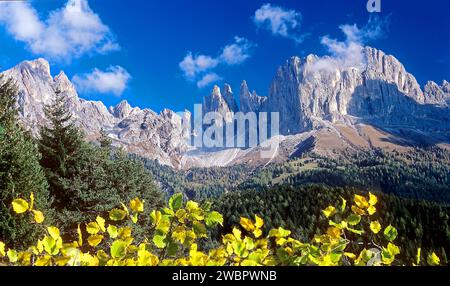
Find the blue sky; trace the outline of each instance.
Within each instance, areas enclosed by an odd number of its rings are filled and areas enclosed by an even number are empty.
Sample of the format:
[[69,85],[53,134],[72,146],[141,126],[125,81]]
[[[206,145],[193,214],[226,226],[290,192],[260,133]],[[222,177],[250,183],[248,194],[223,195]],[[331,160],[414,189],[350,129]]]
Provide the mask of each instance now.
[[[67,13],[66,0],[35,0],[22,3],[0,3],[0,65],[2,70],[11,67],[24,60],[44,57],[50,61],[54,76],[62,69],[78,85],[80,96],[84,98],[103,101],[107,106],[116,104],[125,98],[133,105],[150,108],[159,112],[165,107],[177,111],[189,109],[211,91],[215,78],[220,86],[225,82],[230,83],[237,95],[242,80],[247,80],[249,87],[256,90],[260,95],[267,95],[271,81],[277,69],[285,60],[294,55],[303,56],[312,53],[325,56],[330,53],[329,46],[323,44],[323,37],[340,42],[345,41],[345,36],[339,27],[346,24],[350,27],[355,23],[362,32],[370,17],[366,7],[366,0],[314,0],[285,0],[281,1],[237,0],[216,1],[198,0],[189,1],[179,0],[70,0],[72,4],[82,9],[81,15]],[[397,57],[418,80],[422,86],[429,79],[440,83],[445,79],[450,80],[450,20],[448,16],[450,5],[448,0],[411,1],[405,0],[382,0],[382,13],[376,13],[382,23],[390,22],[376,37],[366,37],[362,44],[373,46]]]

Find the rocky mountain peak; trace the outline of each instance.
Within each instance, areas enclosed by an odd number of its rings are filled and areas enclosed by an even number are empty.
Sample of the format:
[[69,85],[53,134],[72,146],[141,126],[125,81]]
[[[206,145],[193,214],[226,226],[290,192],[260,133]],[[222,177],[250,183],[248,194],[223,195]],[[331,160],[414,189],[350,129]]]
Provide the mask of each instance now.
[[30,61],[26,61],[19,65],[21,69],[27,69],[33,71],[42,75],[51,76],[50,67],[50,65],[48,61],[42,58],[38,58],[38,59]]
[[427,104],[431,104],[445,106],[449,104],[450,102],[450,92],[448,82],[444,81],[441,87],[436,82],[432,81],[428,81],[424,88],[425,99],[425,103]]
[[[422,90],[416,80],[396,58],[376,49],[365,47],[363,61],[367,68],[335,68],[330,72],[312,68],[320,61],[333,59],[310,55],[304,58],[294,57],[287,60],[277,71],[273,80],[267,97],[260,96],[255,92],[251,92],[245,80],[241,83],[239,95],[240,108],[236,103],[231,86],[226,83],[221,90],[217,85],[203,100],[204,115],[211,111],[222,113],[226,120],[232,120],[228,116],[233,112],[278,112],[280,116],[280,133],[283,137],[286,154],[290,154],[303,138],[310,138],[312,133],[320,139],[321,134],[337,134],[336,137],[324,137],[324,149],[328,149],[329,145],[338,144],[349,146],[343,138],[350,138],[338,129],[345,128],[355,133],[353,139],[366,142],[367,137],[357,133],[361,125],[370,125],[385,130],[399,130],[404,127],[422,134],[436,134],[438,142],[447,142],[450,128],[450,85],[447,80],[440,85],[430,81]],[[43,59],[32,61],[26,61],[13,68],[2,73],[7,78],[12,78],[17,82],[19,94],[18,103],[21,118],[25,125],[37,135],[40,126],[47,124],[43,110],[43,106],[50,103],[55,96],[55,91],[59,89],[67,100],[67,105],[81,129],[85,132],[87,140],[96,140],[100,130],[104,129],[113,140],[115,146],[123,147],[126,151],[157,160],[161,163],[172,166],[203,166],[204,161],[196,155],[187,155],[193,147],[187,145],[180,118],[192,116],[187,112],[181,116],[167,109],[158,114],[148,109],[134,108],[125,100],[107,110],[103,103],[80,99],[73,85],[63,71],[53,78],[47,61]],[[250,154],[252,152],[225,150],[226,156],[218,161],[220,165],[238,161],[239,154]],[[206,158],[210,165],[216,164],[214,154],[208,155],[211,159]]]
[[443,91],[447,93],[450,93],[450,83],[448,81],[444,80],[442,86]]
[[133,109],[127,100],[123,100],[113,108],[112,111],[113,116],[120,119],[126,118],[129,116]]
[[[216,85],[209,96],[205,96],[203,100],[203,110],[204,114],[211,112],[217,112],[222,115],[225,120],[227,121],[231,120],[231,118],[230,114],[232,110],[228,103],[222,95],[220,88]],[[225,93],[229,98],[229,93],[231,89],[231,88],[227,89],[227,87],[224,87]]]
[[238,107],[235,99],[233,93],[231,86],[228,84],[224,84],[223,91],[223,96],[231,112],[238,112]]
[[61,71],[58,75],[54,77],[54,87],[55,91],[59,91],[65,94],[74,98],[77,98],[77,93],[75,88],[71,81],[68,78],[64,71]]
[[240,99],[240,111],[244,113],[252,112],[256,112],[257,113],[265,110],[265,104],[267,99],[266,97],[262,97],[257,95],[256,91],[250,92],[246,81],[244,80],[241,85],[240,92],[239,101]]

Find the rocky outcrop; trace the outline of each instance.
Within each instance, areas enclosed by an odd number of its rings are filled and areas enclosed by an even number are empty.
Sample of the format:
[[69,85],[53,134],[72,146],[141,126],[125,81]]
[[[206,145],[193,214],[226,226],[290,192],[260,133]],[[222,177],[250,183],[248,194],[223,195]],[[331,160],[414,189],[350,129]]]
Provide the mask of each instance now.
[[262,97],[257,95],[256,91],[253,91],[253,93],[250,93],[248,86],[246,81],[243,81],[240,88],[240,98],[239,96],[240,102],[240,111],[244,113],[253,112],[257,113],[265,110],[266,108],[266,103],[267,99],[266,97]]
[[428,104],[433,104],[441,106],[449,106],[450,102],[450,86],[449,82],[445,81],[443,82],[442,86],[440,86],[436,83],[432,81],[429,81],[426,85],[424,89],[425,101]]
[[53,78],[47,60],[26,61],[2,73],[5,77],[14,79],[18,87],[18,106],[23,123],[37,136],[41,125],[47,124],[43,110],[58,94],[66,99],[66,104],[81,129],[85,132],[87,140],[96,140],[102,128],[113,140],[115,145],[128,151],[173,167],[218,166],[249,162],[264,164],[291,156],[306,148],[331,155],[336,150],[340,151],[350,148],[402,148],[416,144],[441,144],[450,142],[450,85],[446,80],[440,85],[430,82],[422,89],[415,79],[396,58],[373,48],[364,48],[364,64],[353,67],[325,66],[322,61],[329,59],[310,55],[304,58],[292,57],[279,68],[270,87],[267,97],[258,96],[255,91],[251,93],[245,81],[241,84],[238,107],[231,86],[225,84],[222,90],[216,85],[211,94],[203,99],[203,113],[218,112],[229,122],[233,112],[280,112],[280,136],[272,140],[280,140],[279,155],[264,161],[257,157],[260,147],[245,150],[233,149],[208,152],[194,148],[187,143],[192,134],[182,126],[182,119],[190,120],[191,114],[187,111],[180,115],[167,109],[158,114],[148,109],[133,108],[126,100],[114,107],[106,108],[102,102],[90,101],[79,98],[77,91],[63,71]]
[[[164,164],[177,166],[177,154],[183,153],[188,147],[183,132],[181,116],[169,110],[165,110],[159,114],[147,109],[132,108],[125,100],[114,107],[108,109],[101,101],[89,101],[79,98],[76,89],[64,73],[60,72],[55,78],[51,76],[49,63],[43,59],[38,59],[34,61],[26,61],[9,70],[2,73],[5,78],[12,78],[16,82],[19,94],[18,105],[20,116],[25,126],[31,130],[34,135],[38,136],[40,126],[47,124],[43,109],[45,105],[50,105],[56,96],[63,96],[66,100],[66,105],[78,125],[84,132],[88,141],[96,140],[101,130],[105,130],[114,141],[115,145],[129,151],[151,159],[155,159]],[[189,118],[190,113],[186,112],[183,116]]]
[[[321,60],[318,56],[311,55],[303,59],[296,57],[292,58],[280,67],[270,89],[268,99],[268,111],[280,111],[281,133],[285,135],[295,134],[313,129],[324,127],[326,122],[352,124],[359,122],[375,124],[382,126],[409,126],[421,129],[433,128],[448,130],[449,114],[448,110],[429,105],[430,101],[445,108],[445,95],[442,88],[434,88],[432,92],[425,90],[429,95],[425,95],[416,80],[396,58],[373,48],[364,48],[365,68],[353,67],[326,69],[317,68],[317,63]],[[441,122],[436,127],[436,121]]]
[[221,115],[226,122],[230,122],[232,119],[232,113],[237,112],[237,106],[230,87],[229,85],[225,85],[223,89],[224,91],[224,97],[222,94],[220,88],[216,85],[213,89],[211,95],[204,97],[203,102],[203,113],[206,114],[212,112],[216,112]]

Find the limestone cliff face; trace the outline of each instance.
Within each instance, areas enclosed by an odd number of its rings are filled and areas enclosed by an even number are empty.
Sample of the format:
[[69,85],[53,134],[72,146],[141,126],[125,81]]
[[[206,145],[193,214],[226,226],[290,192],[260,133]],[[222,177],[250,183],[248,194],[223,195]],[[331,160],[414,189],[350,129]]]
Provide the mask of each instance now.
[[[319,128],[324,126],[324,122],[353,124],[357,122],[367,122],[382,125],[402,125],[420,128],[448,128],[449,111],[442,108],[446,108],[449,97],[448,92],[448,82],[444,82],[442,87],[430,84],[425,87],[425,94],[421,89],[414,76],[407,72],[404,66],[394,57],[372,48],[365,48],[363,52],[365,57],[365,69],[355,67],[324,69],[317,68],[317,64],[321,59],[314,54],[302,59],[294,56],[279,69],[274,79],[268,95],[267,111],[279,111],[281,119],[281,132],[286,135],[293,134]],[[438,126],[434,125],[436,120],[442,123]]]
[[[438,143],[450,142],[450,84],[446,80],[440,85],[431,81],[422,89],[415,79],[396,58],[373,48],[363,48],[364,64],[357,67],[324,67],[322,58],[312,55],[303,58],[293,57],[284,63],[276,72],[267,97],[258,96],[255,91],[251,93],[245,80],[241,85],[237,104],[231,86],[225,84],[221,90],[217,85],[203,101],[203,113],[218,112],[228,121],[232,119],[229,114],[235,112],[280,112],[281,146],[285,146],[284,154],[295,154],[297,146],[302,146],[302,140],[309,140],[325,150],[337,146],[372,148],[381,135],[384,141],[389,140],[389,136],[368,126],[403,135],[402,140],[414,144],[416,136]],[[101,102],[89,101],[80,98],[74,86],[63,72],[52,78],[49,64],[44,58],[31,61],[26,61],[9,70],[3,72],[4,78],[13,78],[19,88],[18,105],[23,123],[37,136],[41,125],[47,124],[43,110],[44,106],[51,103],[56,95],[63,96],[78,125],[85,133],[88,140],[96,140],[101,129],[105,130],[117,145],[130,152],[176,167],[227,165],[242,162],[250,156],[254,162],[268,163],[255,159],[251,150],[195,155],[185,139],[187,135],[182,127],[182,117],[189,119],[191,115],[187,110],[182,116],[166,109],[159,114],[148,109],[134,108],[126,101],[120,102],[117,106],[108,108]]]
[[[89,101],[79,98],[74,86],[62,71],[54,79],[51,75],[49,63],[43,59],[38,59],[34,61],[26,61],[9,70],[2,73],[5,78],[13,78],[17,85],[19,93],[18,104],[21,118],[26,126],[37,136],[41,125],[47,124],[43,110],[45,105],[49,105],[58,93],[66,99],[66,106],[73,116],[77,124],[84,132],[88,140],[94,140],[98,137],[100,130],[104,129],[114,141],[115,145],[122,147],[129,151],[152,159],[156,159],[166,165],[176,165],[176,154],[184,152],[187,148],[186,142],[183,138],[181,121],[181,117],[172,111],[166,110],[159,114],[147,109],[133,108],[124,100],[116,106],[108,109],[101,101]],[[184,115],[190,117],[188,112]]]

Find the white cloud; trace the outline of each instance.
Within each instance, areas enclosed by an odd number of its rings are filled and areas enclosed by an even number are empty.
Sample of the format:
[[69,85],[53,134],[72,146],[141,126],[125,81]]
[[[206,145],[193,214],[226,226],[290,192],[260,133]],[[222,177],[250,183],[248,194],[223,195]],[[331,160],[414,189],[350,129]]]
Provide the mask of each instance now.
[[112,94],[116,96],[120,96],[124,91],[127,87],[128,82],[131,78],[130,74],[123,68],[119,66],[111,66],[105,71],[100,70],[96,68],[90,73],[79,75],[75,75],[72,79],[72,81],[80,92],[84,92],[88,93],[95,92],[105,94]]
[[250,56],[250,50],[256,45],[243,38],[235,36],[235,43],[228,45],[223,48],[222,53],[219,58],[223,62],[229,65],[235,65],[240,64],[246,61]]
[[201,55],[193,56],[191,52],[188,52],[184,59],[179,65],[180,68],[188,79],[194,79],[197,75],[210,69],[215,68],[219,64],[218,60],[206,55]]
[[215,73],[211,72],[213,73],[208,73],[201,78],[197,83],[197,87],[199,88],[203,88],[215,82],[222,80],[222,77],[221,77]]
[[304,39],[306,35],[299,32],[300,26],[301,28],[302,17],[301,13],[294,10],[288,10],[278,6],[273,6],[270,4],[265,4],[256,11],[253,20],[258,27],[263,28],[270,31],[274,35],[292,39],[298,43],[301,43]]
[[39,18],[37,11],[33,8],[29,2],[0,2],[0,22],[15,39],[26,43],[28,47],[33,53],[45,56],[52,59],[69,61],[73,58],[77,58],[85,54],[94,53],[98,53],[103,54],[120,48],[110,30],[101,20],[99,16],[92,11],[87,0],[68,0],[65,6],[50,13],[47,19],[44,21]]
[[364,69],[365,67],[365,58],[363,52],[364,46],[369,42],[383,37],[387,31],[389,24],[389,18],[382,19],[381,17],[372,16],[364,27],[360,28],[355,24],[351,25],[346,24],[339,27],[345,36],[345,41],[339,41],[328,36],[322,37],[321,42],[327,49],[330,55],[322,58],[315,63],[312,67],[313,70],[320,70],[333,71],[341,69],[353,68]]
[[221,77],[212,71],[214,69],[220,65],[229,66],[241,64],[245,62],[251,55],[251,51],[256,45],[245,38],[238,37],[236,36],[233,43],[225,46],[217,57],[206,55],[194,55],[189,51],[184,58],[179,64],[179,67],[188,81],[197,81],[197,86],[201,88],[205,87],[212,83],[222,79]]

